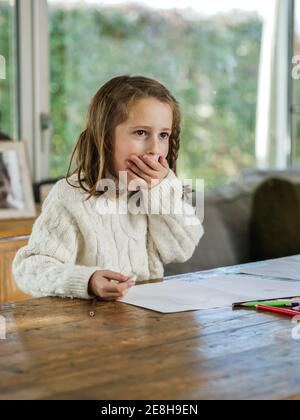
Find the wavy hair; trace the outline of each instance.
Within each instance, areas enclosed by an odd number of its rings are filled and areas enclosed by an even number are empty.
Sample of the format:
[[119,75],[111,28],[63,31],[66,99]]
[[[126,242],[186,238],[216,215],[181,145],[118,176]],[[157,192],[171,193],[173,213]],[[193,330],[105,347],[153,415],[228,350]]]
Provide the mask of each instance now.
[[[106,170],[116,177],[113,159],[114,153],[114,138],[115,128],[127,120],[129,116],[129,112],[130,108],[136,101],[147,98],[154,98],[164,103],[169,104],[173,112],[173,125],[170,140],[169,153],[167,157],[168,164],[177,176],[176,163],[179,155],[181,128],[181,113],[179,104],[168,89],[163,85],[155,80],[141,76],[119,76],[109,81],[101,87],[93,98],[89,107],[86,129],[81,134],[73,151],[66,177],[67,182],[73,187],[81,188],[89,194],[87,200],[94,196],[100,196],[105,193],[102,191],[97,191],[97,186],[100,181],[105,178]],[[72,185],[68,180],[69,177],[75,175],[79,186]],[[72,162],[76,156],[76,168],[71,172]]]

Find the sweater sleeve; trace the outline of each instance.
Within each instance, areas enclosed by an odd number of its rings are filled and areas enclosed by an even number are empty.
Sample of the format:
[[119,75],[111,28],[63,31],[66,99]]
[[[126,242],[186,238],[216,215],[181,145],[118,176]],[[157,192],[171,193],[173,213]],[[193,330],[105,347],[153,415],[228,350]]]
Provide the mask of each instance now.
[[69,211],[59,199],[49,200],[46,199],[42,208],[42,213],[34,224],[33,229],[28,245],[20,249],[16,255],[13,264],[13,274],[16,282],[22,291],[35,297],[55,296],[64,297],[88,299],[92,298],[88,293],[88,282],[93,273],[100,268],[76,265],[76,259],[79,246],[79,241],[80,231],[77,225]]
[[[148,218],[148,243],[149,259],[153,266],[155,265],[155,254],[160,258],[163,264],[176,263],[182,263],[188,261],[192,256],[204,232],[201,221],[198,218],[194,209],[183,197],[183,192],[182,183],[176,176],[174,172],[170,169],[169,175],[158,185],[148,190],[142,189],[142,207]],[[158,271],[154,268],[154,272]]]

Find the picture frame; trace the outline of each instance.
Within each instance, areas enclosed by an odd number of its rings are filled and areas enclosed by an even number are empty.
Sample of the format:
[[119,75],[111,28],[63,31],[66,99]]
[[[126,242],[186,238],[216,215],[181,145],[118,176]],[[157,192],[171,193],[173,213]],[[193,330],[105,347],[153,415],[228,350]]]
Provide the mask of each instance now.
[[29,161],[27,153],[26,143],[23,141],[8,141],[0,139],[0,220],[36,218],[36,210],[34,200],[31,176],[29,166]]

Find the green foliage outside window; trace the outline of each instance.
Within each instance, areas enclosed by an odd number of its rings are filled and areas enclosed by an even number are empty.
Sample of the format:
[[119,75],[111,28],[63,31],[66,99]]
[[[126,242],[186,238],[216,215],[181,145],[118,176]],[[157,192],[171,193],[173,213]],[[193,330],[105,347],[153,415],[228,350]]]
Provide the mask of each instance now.
[[15,61],[16,54],[15,45],[15,10],[13,2],[10,2],[2,0],[0,3],[0,54],[5,60],[6,80],[0,79],[0,132],[4,133],[13,138],[16,137],[17,126],[16,107],[16,83],[15,70],[16,72]]
[[[168,86],[180,102],[183,113],[183,125],[181,149],[177,172],[182,179],[203,177],[208,189],[224,184],[238,175],[243,169],[255,166],[255,135],[257,88],[262,26],[262,20],[257,13],[238,12],[206,17],[184,11],[163,11],[137,6],[97,7],[64,7],[56,5],[49,8],[50,23],[51,71],[51,112],[53,120],[53,131],[51,161],[51,176],[58,177],[65,175],[72,150],[80,133],[85,125],[87,108],[91,98],[99,87],[111,78],[121,74],[142,75],[155,78]],[[7,58],[7,81],[0,80],[0,130],[11,135],[15,134],[14,89],[12,26],[12,8],[8,2],[0,2],[0,54]]]
[[257,87],[262,25],[262,21],[258,14],[242,12],[204,18],[198,15],[191,15],[178,11],[161,11],[134,6],[117,7],[85,7],[63,8],[54,5],[50,8],[51,28],[51,80],[52,114],[54,126],[52,161],[52,176],[60,176],[65,173],[70,153],[85,123],[87,106],[92,96],[101,85],[113,77],[121,74],[142,75],[155,78],[168,86],[180,102],[184,116],[181,151],[178,166],[178,173],[181,178],[205,177],[206,188],[212,188],[223,184],[239,174],[243,169],[255,166],[255,134]]

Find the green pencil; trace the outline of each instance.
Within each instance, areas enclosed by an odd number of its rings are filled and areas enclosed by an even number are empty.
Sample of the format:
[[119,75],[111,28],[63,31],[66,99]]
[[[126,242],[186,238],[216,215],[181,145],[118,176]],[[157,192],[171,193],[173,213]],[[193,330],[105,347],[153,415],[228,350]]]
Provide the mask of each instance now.
[[293,302],[291,301],[268,301],[264,302],[253,302],[243,303],[238,306],[242,307],[253,308],[258,305],[263,305],[272,307],[276,307],[280,308],[281,307],[285,307],[289,306],[289,307],[293,306]]

